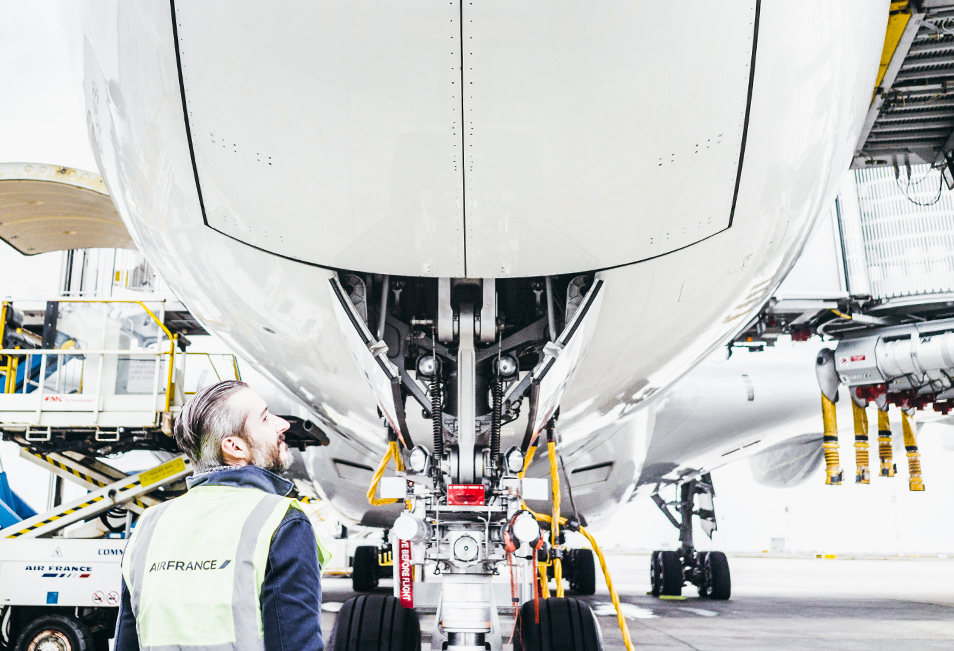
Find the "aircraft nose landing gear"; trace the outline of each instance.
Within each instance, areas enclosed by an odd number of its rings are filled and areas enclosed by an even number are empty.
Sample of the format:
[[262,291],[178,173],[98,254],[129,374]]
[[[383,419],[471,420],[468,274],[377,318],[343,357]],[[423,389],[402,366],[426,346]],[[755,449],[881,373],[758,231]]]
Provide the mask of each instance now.
[[731,592],[731,581],[728,560],[723,552],[697,552],[693,546],[692,517],[699,516],[704,531],[711,537],[716,528],[713,499],[714,491],[709,473],[698,478],[685,482],[678,487],[679,499],[673,502],[666,502],[657,492],[652,495],[654,501],[666,517],[680,532],[680,548],[676,551],[653,551],[651,558],[650,577],[653,596],[680,596],[684,584],[690,583],[696,586],[700,596],[721,600],[729,600]]

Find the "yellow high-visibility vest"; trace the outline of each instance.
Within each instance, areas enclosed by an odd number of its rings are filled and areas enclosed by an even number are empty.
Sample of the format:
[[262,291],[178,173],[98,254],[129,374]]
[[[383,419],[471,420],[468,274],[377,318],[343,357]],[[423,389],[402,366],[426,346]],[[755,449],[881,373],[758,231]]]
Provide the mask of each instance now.
[[[264,650],[264,627],[259,598],[264,577],[271,538],[290,507],[301,508],[298,501],[252,488],[220,486],[197,486],[181,497],[148,509],[143,513],[124,554],[122,566],[142,651],[187,648],[201,651]],[[323,568],[330,555],[318,541],[319,561]]]

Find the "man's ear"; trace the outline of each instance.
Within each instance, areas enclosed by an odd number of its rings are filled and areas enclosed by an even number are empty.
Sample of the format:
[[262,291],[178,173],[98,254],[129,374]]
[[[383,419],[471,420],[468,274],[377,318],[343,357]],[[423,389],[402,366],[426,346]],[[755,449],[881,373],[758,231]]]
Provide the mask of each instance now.
[[241,438],[236,436],[229,436],[222,440],[221,445],[223,460],[226,465],[245,465],[249,463],[251,456],[248,442]]

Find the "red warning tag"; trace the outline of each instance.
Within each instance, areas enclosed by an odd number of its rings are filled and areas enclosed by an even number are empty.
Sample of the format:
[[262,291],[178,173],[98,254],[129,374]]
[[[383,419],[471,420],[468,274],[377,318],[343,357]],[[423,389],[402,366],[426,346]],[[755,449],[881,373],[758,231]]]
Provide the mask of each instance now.
[[414,608],[413,593],[414,567],[412,563],[411,542],[399,539],[398,556],[399,590],[399,598],[402,605],[407,608]]

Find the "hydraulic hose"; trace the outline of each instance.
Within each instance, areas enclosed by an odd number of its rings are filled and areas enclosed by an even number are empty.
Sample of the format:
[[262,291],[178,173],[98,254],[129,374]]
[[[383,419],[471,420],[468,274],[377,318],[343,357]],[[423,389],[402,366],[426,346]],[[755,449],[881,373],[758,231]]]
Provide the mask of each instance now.
[[[626,649],[629,651],[633,651],[634,647],[626,624],[625,617],[622,615],[619,597],[613,585],[605,558],[594,537],[587,531],[585,527],[580,526],[579,531],[590,543],[599,561],[604,577],[609,592],[617,614],[617,620],[620,627]],[[547,515],[535,512],[527,507],[525,503],[521,507],[529,512],[542,522],[552,523],[552,517]],[[566,518],[558,518],[562,524],[566,524]]]
[[[619,597],[614,587],[605,558],[595,539],[584,527],[580,526],[579,531],[590,543],[599,561],[610,596],[614,606],[625,647],[629,651],[635,651],[625,618],[622,613]],[[522,503],[521,507],[529,512],[541,522],[547,522],[551,524],[551,531],[558,532],[560,524],[566,524],[567,520],[559,515],[559,479],[556,458],[555,444],[552,440],[552,429],[548,429],[548,451],[550,455],[550,470],[552,483],[554,487],[554,515],[550,516],[535,512],[527,507],[526,502]],[[557,558],[554,570],[557,577],[557,597],[562,596],[562,569]],[[528,449],[523,469],[520,474],[521,479],[533,460],[536,445],[531,445]],[[541,570],[540,575],[541,584],[546,585],[545,570]],[[556,573],[560,567],[560,576]]]
[[878,413],[878,434],[880,465],[880,475],[886,477],[893,477],[895,474],[895,466],[893,462],[892,439],[892,433],[886,404],[884,410],[879,408]]
[[536,444],[531,444],[528,449],[524,461],[523,468],[518,475],[522,480],[533,459],[537,448]]
[[547,442],[550,467],[552,494],[551,539],[551,548],[554,553],[553,558],[554,577],[556,584],[556,597],[563,598],[564,594],[562,564],[562,555],[563,547],[560,541],[561,499],[559,477],[556,460],[556,450],[552,427],[548,426],[547,431]]
[[838,485],[842,483],[843,472],[839,465],[839,454],[837,420],[835,402],[822,393],[821,399],[824,430],[823,439],[823,446],[826,465],[826,485]]
[[870,484],[869,451],[869,425],[867,415],[865,408],[857,403],[853,400],[851,401],[853,413],[856,459],[856,474],[855,483],[866,484]]
[[909,468],[909,487],[910,491],[924,491],[925,489],[921,475],[920,453],[917,446],[915,429],[913,423],[913,419],[906,411],[902,410],[902,423],[904,443],[906,448]]

